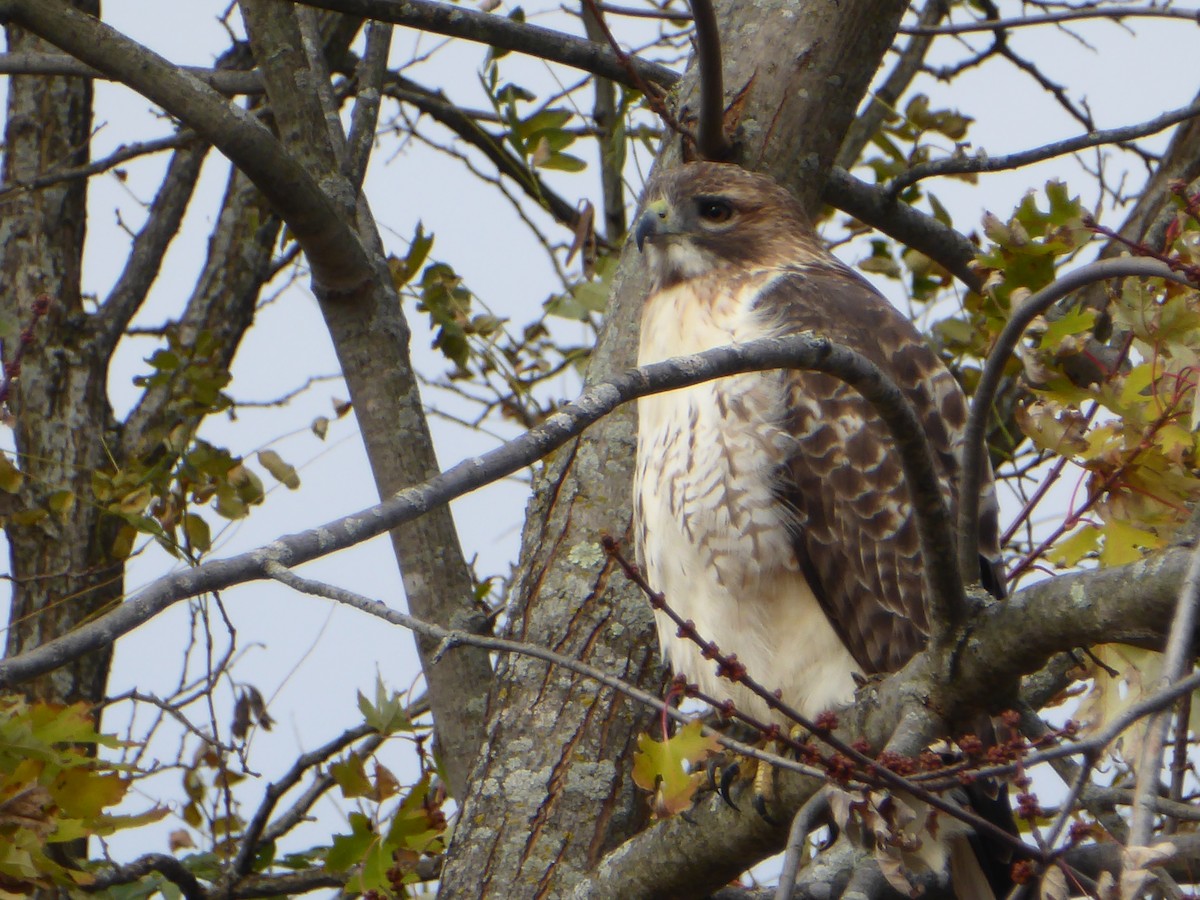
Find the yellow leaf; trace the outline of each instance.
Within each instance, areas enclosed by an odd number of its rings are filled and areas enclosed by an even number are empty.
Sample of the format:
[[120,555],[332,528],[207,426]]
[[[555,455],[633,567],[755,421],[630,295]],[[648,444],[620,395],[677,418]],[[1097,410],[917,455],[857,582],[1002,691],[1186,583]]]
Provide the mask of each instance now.
[[9,493],[16,493],[19,489],[24,477],[5,453],[0,453],[0,490]]
[[694,721],[681,728],[675,735],[662,742],[656,741],[646,734],[638,735],[638,751],[634,756],[633,779],[642,788],[656,792],[655,817],[669,816],[688,808],[701,776],[694,770],[696,765],[719,748],[715,736],[702,734],[701,723]]
[[1085,525],[1070,536],[1054,545],[1047,553],[1047,559],[1054,564],[1066,568],[1074,567],[1087,555],[1097,549],[1101,532],[1096,526]]
[[1155,534],[1118,519],[1114,519],[1106,523],[1104,530],[1104,543],[1100,555],[1101,564],[1106,567],[1122,565],[1136,561],[1142,557],[1144,550],[1155,548],[1161,544],[1161,539]]

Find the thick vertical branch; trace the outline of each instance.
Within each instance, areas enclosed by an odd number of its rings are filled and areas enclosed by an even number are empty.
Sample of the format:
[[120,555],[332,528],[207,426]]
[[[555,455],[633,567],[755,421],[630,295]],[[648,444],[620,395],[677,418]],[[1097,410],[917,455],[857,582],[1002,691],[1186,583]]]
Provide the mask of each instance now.
[[[78,327],[82,317],[80,274],[86,222],[86,179],[75,179],[32,191],[14,191],[0,205],[0,307],[8,321],[29,322],[31,305],[40,294],[49,299],[49,310],[39,323],[11,396],[18,463],[25,474],[18,499],[19,507],[38,520],[6,523],[14,592],[5,652],[11,656],[70,630],[122,596],[123,563],[111,554],[115,524],[90,502],[92,472],[108,467],[103,445],[111,435],[112,422],[106,396],[106,355],[87,328]],[[9,80],[3,168],[4,183],[26,183],[52,170],[75,167],[88,162],[92,115],[92,86],[89,77],[15,76]],[[45,700],[98,702],[104,694],[112,651],[103,649],[27,685],[27,694]],[[43,53],[54,49],[26,29],[9,24],[6,31],[9,52]],[[47,506],[50,496],[67,491],[78,500],[69,516],[54,515]],[[99,5],[91,0],[81,0],[78,7],[93,13]]]
[[[627,228],[623,182],[625,147],[623,124],[618,118],[614,84],[610,80],[597,76],[594,80],[594,92],[593,119],[600,132],[598,141],[604,225],[602,234],[612,245],[621,240]],[[580,11],[587,38],[598,43],[605,40],[605,32],[596,17],[601,14],[595,4],[584,2]]]
[[721,162],[729,161],[733,155],[733,147],[725,134],[724,123],[725,102],[724,97],[723,60],[717,21],[711,0],[691,0],[695,30],[695,48],[696,68],[699,74],[699,120],[697,132],[697,149],[703,159]]
[[[357,235],[366,259],[349,290],[332,290],[317,277],[312,283],[346,380],[379,492],[384,497],[437,473],[438,466],[408,352],[410,334],[386,262],[376,225],[354,179],[345,176],[350,164],[345,136],[320,102],[320,66],[305,55],[301,33],[292,7],[269,0],[245,0],[241,8],[285,149],[320,183],[340,210],[340,227]],[[471,579],[448,508],[442,508],[391,532],[392,543],[401,571],[408,604],[414,615],[443,626],[475,630],[482,627],[483,614],[475,608]],[[484,699],[492,673],[486,651],[464,646],[435,658],[438,646],[427,638],[416,641],[429,690],[443,762],[453,794],[465,794],[467,773],[482,740]],[[302,244],[316,271],[330,249],[319,244]]]

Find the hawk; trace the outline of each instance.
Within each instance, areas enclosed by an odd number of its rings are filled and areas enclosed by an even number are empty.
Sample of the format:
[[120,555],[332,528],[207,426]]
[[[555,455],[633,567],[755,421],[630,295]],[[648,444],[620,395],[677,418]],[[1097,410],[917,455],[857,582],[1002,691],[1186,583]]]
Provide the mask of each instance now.
[[[887,428],[869,403],[839,379],[821,373],[777,370],[733,376],[640,399],[634,498],[638,558],[648,581],[704,637],[740,659],[750,675],[806,717],[853,700],[855,677],[895,671],[924,645],[929,627],[918,535],[901,466]],[[638,362],[642,365],[729,344],[807,332],[820,334],[867,357],[899,386],[925,427],[944,494],[954,503],[968,408],[959,384],[908,319],[823,247],[797,200],[770,179],[728,164],[692,163],[670,172],[651,185],[634,237],[654,276],[642,314]],[[786,724],[746,688],[717,676],[715,665],[660,612],[656,614],[660,642],[672,667],[708,694],[762,720]],[[997,509],[989,471],[982,506],[980,558],[985,586],[1000,595]]]

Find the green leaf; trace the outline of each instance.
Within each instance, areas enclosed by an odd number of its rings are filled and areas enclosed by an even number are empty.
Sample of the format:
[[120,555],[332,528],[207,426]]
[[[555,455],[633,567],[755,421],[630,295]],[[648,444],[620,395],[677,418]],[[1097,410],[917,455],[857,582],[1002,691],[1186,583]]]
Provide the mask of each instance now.
[[350,835],[335,835],[325,861],[325,867],[331,871],[338,872],[344,871],[361,862],[369,849],[378,839],[368,818],[361,813],[354,812],[349,815],[349,821],[352,831]]
[[1043,345],[1049,348],[1057,347],[1065,338],[1090,331],[1094,325],[1096,316],[1095,309],[1074,309],[1056,319],[1049,322],[1042,338]]
[[395,286],[398,290],[408,284],[418,273],[428,257],[434,242],[434,235],[425,233],[422,222],[418,222],[412,240],[410,241],[408,254],[402,259],[391,255],[388,260],[389,269]]
[[584,171],[587,167],[586,162],[572,155],[558,152],[552,152],[545,161],[540,164],[540,168],[574,173]]
[[294,491],[300,487],[300,480],[296,469],[291,465],[285,462],[275,450],[262,450],[257,454],[259,462],[277,480]]
[[366,773],[363,759],[356,754],[352,754],[345,760],[333,763],[330,767],[330,774],[338,785],[344,797],[350,798],[372,796],[372,785]]
[[192,549],[202,553],[211,549],[211,530],[207,522],[201,517],[193,513],[187,513],[184,518],[184,528],[188,543]]
[[1099,528],[1091,525],[1086,525],[1067,538],[1056,543],[1047,553],[1047,559],[1056,565],[1067,568],[1074,567],[1086,556],[1095,552],[1099,545],[1101,532]]
[[373,704],[359,691],[358,696],[358,706],[366,724],[382,734],[390,734],[399,731],[412,731],[413,727],[399,693],[388,691],[381,678],[377,678],[375,703]]

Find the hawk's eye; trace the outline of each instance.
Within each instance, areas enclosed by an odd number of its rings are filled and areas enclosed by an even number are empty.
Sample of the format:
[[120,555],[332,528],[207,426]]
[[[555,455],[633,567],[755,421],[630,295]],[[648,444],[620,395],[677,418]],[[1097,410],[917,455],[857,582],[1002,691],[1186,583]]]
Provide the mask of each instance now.
[[732,217],[734,211],[732,206],[727,200],[716,198],[701,198],[698,202],[698,211],[700,216],[704,221],[712,223],[724,223]]

